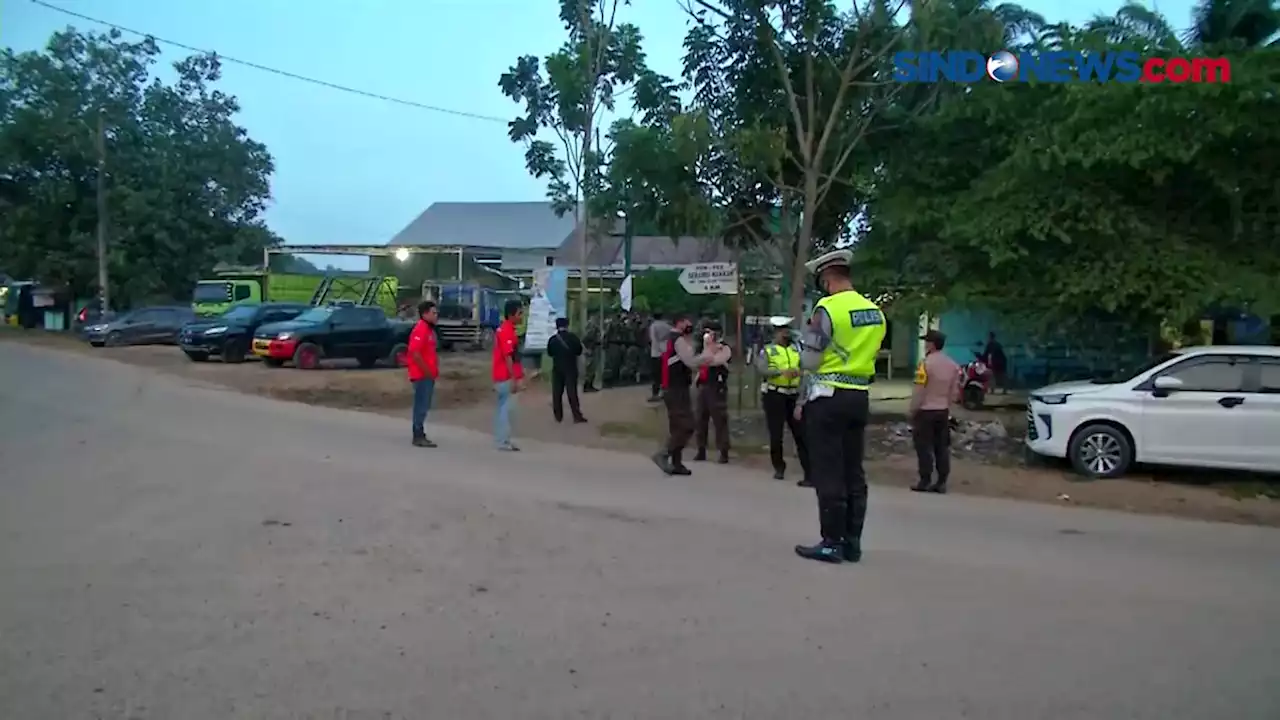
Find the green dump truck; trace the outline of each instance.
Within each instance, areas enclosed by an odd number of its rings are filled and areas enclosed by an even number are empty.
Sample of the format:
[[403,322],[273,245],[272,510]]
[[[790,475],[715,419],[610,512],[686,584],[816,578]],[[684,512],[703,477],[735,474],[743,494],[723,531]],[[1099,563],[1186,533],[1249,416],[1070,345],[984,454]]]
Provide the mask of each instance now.
[[394,316],[397,311],[396,296],[399,284],[395,277],[372,275],[321,275],[278,273],[274,272],[229,270],[215,273],[215,277],[198,281],[192,293],[192,308],[200,316],[210,316],[222,314],[236,304],[269,302],[306,303],[320,305],[338,301],[351,302],[360,305],[375,305],[381,307],[387,315]]

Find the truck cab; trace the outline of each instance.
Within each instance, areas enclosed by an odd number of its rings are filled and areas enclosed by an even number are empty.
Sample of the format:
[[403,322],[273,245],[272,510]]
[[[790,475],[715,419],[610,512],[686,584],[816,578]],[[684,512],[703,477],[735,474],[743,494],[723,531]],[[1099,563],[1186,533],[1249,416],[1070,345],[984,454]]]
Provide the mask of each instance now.
[[442,349],[450,349],[455,345],[462,345],[475,349],[486,349],[492,346],[494,335],[501,320],[502,298],[500,292],[479,285],[463,283],[442,283],[424,282],[422,288],[422,298],[436,303],[438,312],[436,330]]
[[264,301],[263,284],[260,277],[250,277],[203,280],[197,282],[192,295],[192,308],[198,316],[211,317],[221,316],[238,304],[260,303]]

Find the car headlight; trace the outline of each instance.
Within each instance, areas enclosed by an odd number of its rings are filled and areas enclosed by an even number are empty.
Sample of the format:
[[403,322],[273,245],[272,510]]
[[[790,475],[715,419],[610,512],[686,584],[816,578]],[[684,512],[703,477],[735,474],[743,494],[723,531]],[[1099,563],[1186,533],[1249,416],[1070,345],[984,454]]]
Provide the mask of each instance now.
[[276,335],[275,339],[283,341],[291,339],[293,336],[293,334],[289,332],[283,332]]
[[226,332],[228,328],[225,326],[217,326],[208,329],[204,331],[204,335],[215,335],[222,334]]
[[1046,395],[1032,395],[1033,399],[1047,405],[1058,405],[1065,404],[1069,396],[1068,394],[1050,394]]

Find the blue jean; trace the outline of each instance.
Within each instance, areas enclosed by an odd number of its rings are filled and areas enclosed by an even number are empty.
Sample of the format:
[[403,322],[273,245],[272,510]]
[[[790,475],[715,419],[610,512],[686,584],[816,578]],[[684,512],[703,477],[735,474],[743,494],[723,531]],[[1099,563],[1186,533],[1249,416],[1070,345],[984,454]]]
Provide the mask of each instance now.
[[434,380],[428,379],[413,381],[412,431],[415,438],[425,437],[425,421],[432,403],[434,388]]
[[507,381],[495,383],[496,398],[497,398],[494,421],[494,436],[496,443],[500,446],[511,443],[511,431],[512,381]]

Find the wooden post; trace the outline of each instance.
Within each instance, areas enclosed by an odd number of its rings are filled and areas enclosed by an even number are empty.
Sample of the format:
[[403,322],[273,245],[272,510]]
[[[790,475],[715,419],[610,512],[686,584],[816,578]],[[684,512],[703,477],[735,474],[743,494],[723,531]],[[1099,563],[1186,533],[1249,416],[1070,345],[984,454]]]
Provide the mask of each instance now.
[[744,347],[743,336],[744,332],[743,319],[743,308],[744,296],[743,280],[740,263],[736,266],[737,276],[736,311],[736,355],[739,360],[742,378],[737,381],[737,408],[739,416],[743,408],[743,381],[747,376],[747,370],[750,364],[744,354]]

